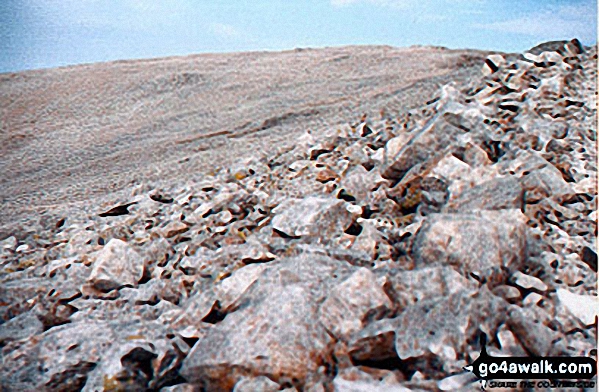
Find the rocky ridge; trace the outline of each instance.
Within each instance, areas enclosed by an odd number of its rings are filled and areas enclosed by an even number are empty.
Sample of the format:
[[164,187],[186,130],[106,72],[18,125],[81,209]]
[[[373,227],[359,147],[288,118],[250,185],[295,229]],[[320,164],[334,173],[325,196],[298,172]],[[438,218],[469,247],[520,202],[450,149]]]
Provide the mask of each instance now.
[[424,107],[399,118],[362,119],[329,135],[302,134],[293,148],[245,161],[182,185],[158,189],[142,184],[128,198],[84,220],[60,219],[52,231],[21,238],[9,237],[0,242],[0,386],[5,390],[310,391],[373,391],[469,390],[479,388],[474,377],[461,368],[479,357],[478,335],[488,334],[490,355],[579,355],[596,357],[597,267],[596,47],[584,49],[575,39],[556,52],[526,53],[515,60],[492,54],[482,66],[482,77],[463,90],[448,84]]

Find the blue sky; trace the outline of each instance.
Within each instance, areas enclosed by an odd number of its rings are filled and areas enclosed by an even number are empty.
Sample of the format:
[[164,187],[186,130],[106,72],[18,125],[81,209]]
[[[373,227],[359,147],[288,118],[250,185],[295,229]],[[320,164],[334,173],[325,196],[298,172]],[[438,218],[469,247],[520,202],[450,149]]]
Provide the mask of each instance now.
[[588,0],[366,0],[254,0],[250,1],[214,0],[0,0],[0,72],[123,59],[148,58],[196,53],[292,49],[296,47],[318,47],[357,44],[381,44],[397,46],[424,45],[440,45],[452,48],[472,48],[508,51],[522,51],[540,42],[577,37],[587,44],[595,43],[597,35],[597,2]]

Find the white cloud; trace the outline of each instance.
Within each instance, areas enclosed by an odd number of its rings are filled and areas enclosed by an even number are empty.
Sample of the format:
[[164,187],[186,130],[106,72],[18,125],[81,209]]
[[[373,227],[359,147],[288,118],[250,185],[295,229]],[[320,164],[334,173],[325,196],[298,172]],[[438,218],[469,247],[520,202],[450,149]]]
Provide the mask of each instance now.
[[596,18],[597,9],[591,4],[574,5],[570,4],[568,5],[563,5],[539,12],[521,17],[497,22],[477,25],[475,27],[499,32],[520,34],[532,36],[540,39],[571,38],[576,37],[586,41],[592,41],[596,40],[597,17]]
[[222,38],[237,38],[241,36],[241,32],[233,26],[229,24],[219,23],[212,23],[209,27],[210,31],[214,34]]

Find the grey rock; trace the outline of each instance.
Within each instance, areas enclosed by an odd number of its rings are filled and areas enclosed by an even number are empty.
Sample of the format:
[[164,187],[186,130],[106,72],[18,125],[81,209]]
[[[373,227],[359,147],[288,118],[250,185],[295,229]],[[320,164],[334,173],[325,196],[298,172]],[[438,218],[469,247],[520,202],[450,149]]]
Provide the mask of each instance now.
[[369,316],[382,315],[389,311],[392,305],[383,288],[385,280],[377,281],[375,276],[369,269],[360,268],[344,281],[333,288],[321,307],[319,319],[324,326],[337,338],[346,339],[352,334],[362,329]]
[[234,387],[233,392],[276,392],[280,390],[279,384],[264,376],[258,376],[260,377],[251,378],[243,377],[240,381],[236,383]]
[[274,291],[252,306],[246,306],[230,314],[220,323],[208,331],[207,335],[196,344],[184,362],[181,374],[188,380],[194,382],[206,382],[209,388],[227,390],[237,383],[241,377],[251,375],[264,375],[276,381],[295,378],[301,383],[322,364],[328,362],[332,345],[332,340],[323,327],[314,322],[317,315],[317,307],[310,299],[310,292],[298,285],[288,284],[283,291]]
[[524,192],[519,180],[513,177],[505,177],[491,180],[478,185],[472,188],[467,189],[456,195],[452,194],[445,209],[446,212],[470,212],[476,210],[522,209],[524,204]]
[[414,246],[414,252],[417,265],[421,266],[439,263],[452,266],[467,278],[474,274],[480,279],[490,279],[494,281],[500,281],[507,278],[505,271],[517,271],[525,260],[526,250],[526,219],[520,210],[503,210],[501,211],[482,211],[472,214],[434,214],[427,217],[418,233]]
[[26,339],[30,338],[42,332],[43,330],[43,325],[37,316],[30,312],[27,312],[19,315],[0,325],[0,344],[11,341]]
[[544,292],[548,290],[548,286],[540,279],[533,276],[527,275],[517,270],[512,276],[515,284],[520,287],[525,289],[529,289],[533,288],[539,291]]
[[283,203],[272,211],[275,215],[272,221],[272,228],[291,237],[305,237],[314,239],[314,241],[318,241],[324,238],[330,238],[336,235],[340,235],[350,225],[352,217],[350,212],[347,210],[345,201],[326,198],[316,197],[308,197],[301,200],[290,200]]
[[112,289],[127,285],[135,286],[142,277],[144,264],[140,255],[125,242],[117,239],[112,239],[100,252],[95,260],[93,268],[89,277],[89,281],[100,290],[108,291]]
[[446,147],[450,145],[455,140],[466,132],[448,121],[443,110],[436,115],[421,129],[415,132],[409,141],[404,144],[399,150],[396,155],[388,157],[387,164],[383,166],[381,173],[383,178],[397,181],[402,179],[407,172],[414,166],[443,153]]
[[[491,334],[495,333],[499,325],[505,322],[507,308],[508,304],[504,301],[483,288],[479,292],[461,291],[447,297],[425,301],[408,307],[397,319],[397,325],[395,345],[399,358],[404,359],[421,357],[431,353],[444,359],[451,368],[451,360],[456,361],[455,354],[466,351],[468,341],[476,336],[479,329]],[[460,369],[451,369],[455,371]]]

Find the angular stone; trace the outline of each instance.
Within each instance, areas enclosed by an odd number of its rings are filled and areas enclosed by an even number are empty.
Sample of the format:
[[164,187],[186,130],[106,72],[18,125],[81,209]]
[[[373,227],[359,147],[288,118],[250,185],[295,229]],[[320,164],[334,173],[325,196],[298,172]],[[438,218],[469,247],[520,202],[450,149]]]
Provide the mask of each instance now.
[[300,384],[321,365],[327,362],[332,349],[332,338],[318,320],[318,309],[333,287],[346,278],[355,268],[345,262],[313,254],[300,254],[299,256],[273,261],[268,266],[237,302],[238,306],[221,321],[208,330],[206,335],[198,341],[186,359],[182,372],[189,381],[205,380],[210,388],[222,389],[231,388],[243,376],[264,375],[277,382],[285,378],[297,378]]
[[456,157],[452,154],[448,154],[444,157],[432,168],[431,173],[432,175],[440,177],[450,181],[458,180],[470,174],[472,169],[469,165]]
[[522,308],[512,305],[507,313],[507,325],[516,337],[521,345],[526,348],[529,352],[536,356],[563,355],[564,351],[563,345],[555,343],[559,337],[559,333],[545,325],[549,320],[549,316],[540,312],[542,312],[537,306]]
[[526,289],[531,289],[533,288],[539,291],[544,292],[548,290],[548,286],[544,282],[538,278],[528,275],[524,274],[519,271],[517,271],[512,275],[512,279],[514,279],[514,283],[520,287]]
[[143,275],[144,263],[142,258],[132,247],[122,240],[112,239],[104,247],[97,256],[90,275],[88,281],[100,290],[107,291],[126,285],[134,286],[139,282]]
[[245,307],[228,315],[224,320],[208,331],[207,335],[196,344],[185,360],[181,373],[189,382],[205,382],[210,390],[230,390],[243,376],[256,375],[264,375],[275,381],[284,377],[297,380],[301,383],[320,366],[329,361],[333,340],[317,321],[317,305],[312,302],[308,291],[300,286],[291,284],[286,286],[283,290],[273,291],[258,303]]
[[466,289],[473,290],[478,287],[478,283],[466,278],[449,266],[436,265],[436,266],[425,267],[406,271],[394,271],[388,278],[396,297],[393,299],[396,306],[401,310],[405,309],[408,306],[427,300],[440,297],[446,297],[455,293]]
[[563,289],[558,289],[556,293],[558,299],[572,315],[582,322],[585,326],[589,326],[595,324],[599,313],[599,302],[595,296],[583,295],[574,294],[567,290]]
[[383,178],[397,181],[402,179],[407,172],[413,167],[440,154],[455,140],[466,132],[447,121],[446,112],[442,111],[436,115],[421,129],[415,132],[411,137],[411,139],[404,144],[395,155],[388,155],[387,162],[383,167],[381,173]]
[[251,264],[237,270],[228,278],[223,280],[218,288],[218,295],[221,307],[225,311],[236,303],[243,295],[249,286],[255,282],[267,266],[266,264]]
[[526,192],[526,202],[531,203],[539,201],[549,197],[558,198],[575,194],[572,188],[564,179],[559,170],[552,165],[548,165],[548,166],[535,170],[523,176],[521,182]]
[[476,336],[479,329],[489,334],[494,334],[498,326],[505,321],[505,314],[508,304],[500,298],[493,296],[487,289],[482,289],[478,292],[461,291],[444,298],[429,300],[410,306],[398,317],[395,344],[398,356],[402,359],[420,357],[429,353],[433,353],[450,362],[451,358],[443,358],[447,350],[443,350],[444,345],[448,347],[453,354],[460,352],[466,352],[468,341]]
[[189,230],[189,227],[185,224],[181,222],[178,222],[174,221],[176,222],[171,222],[166,225],[161,231],[164,237],[166,238],[170,238],[183,233]]
[[281,204],[272,211],[275,215],[272,221],[272,228],[290,237],[305,237],[317,239],[321,238],[328,238],[342,234],[345,229],[350,225],[352,218],[351,214],[346,207],[346,203],[342,200],[310,196],[304,199],[299,200],[295,199],[289,200]]
[[281,389],[279,385],[267,377],[263,376],[253,378],[243,377],[240,381],[236,383],[234,387],[233,392],[277,392]]
[[359,165],[349,170],[349,171],[342,180],[340,186],[350,195],[354,197],[358,201],[363,201],[367,199],[369,193],[382,181],[384,181],[377,171],[367,171],[363,166]]
[[525,260],[526,248],[526,219],[520,210],[504,210],[500,211],[482,211],[472,214],[432,214],[425,220],[418,233],[414,245],[414,256],[418,266],[433,264],[450,265],[465,276],[470,277],[472,273],[480,279],[506,279],[505,271],[517,271]]
[[[383,289],[384,281],[377,282],[375,275],[368,268],[360,268],[347,279],[332,289],[328,297],[321,306],[319,312],[319,318],[322,323],[335,337],[346,340],[352,334],[360,330],[369,315],[382,314],[390,309],[393,305]],[[356,292],[361,294],[356,296]]]
[[4,345],[6,342],[27,339],[42,332],[44,328],[43,324],[36,315],[31,312],[27,312],[17,316],[2,324],[0,324],[0,344]]
[[333,387],[335,391],[362,392],[378,391],[385,392],[409,392],[412,390],[400,385],[398,377],[395,373],[388,370],[371,369],[369,373],[365,370],[369,368],[353,367],[340,370],[333,381]]
[[365,327],[351,338],[348,344],[348,352],[351,358],[356,361],[381,361],[393,358],[397,358],[397,353],[395,349],[395,331],[400,327],[398,318],[392,319],[384,319],[375,321]]
[[513,177],[503,177],[494,179],[478,185],[472,188],[463,191],[456,195],[452,195],[445,209],[446,212],[471,212],[475,210],[523,209],[524,197],[523,189],[518,179]]

